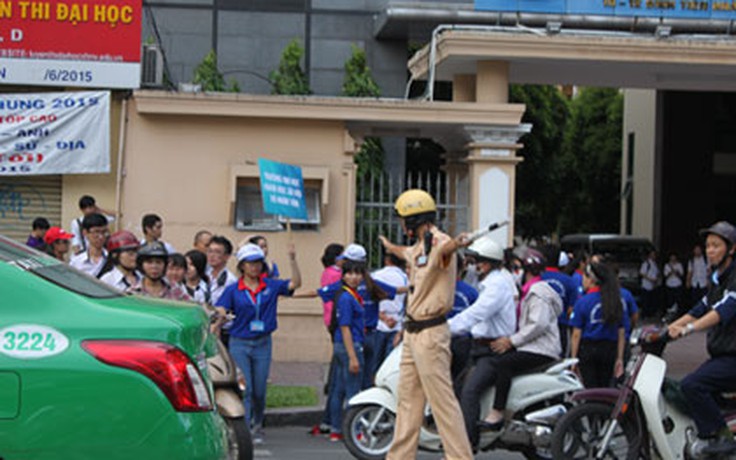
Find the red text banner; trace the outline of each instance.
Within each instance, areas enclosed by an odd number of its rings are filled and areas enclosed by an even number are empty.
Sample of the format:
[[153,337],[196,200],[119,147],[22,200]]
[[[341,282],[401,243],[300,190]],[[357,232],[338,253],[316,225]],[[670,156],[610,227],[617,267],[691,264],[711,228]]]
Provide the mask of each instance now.
[[141,0],[0,0],[0,83],[123,88],[138,88],[140,79],[140,44],[142,11]]
[[84,173],[105,173],[110,171],[110,93],[106,91],[93,92],[0,94],[0,176],[9,176]]

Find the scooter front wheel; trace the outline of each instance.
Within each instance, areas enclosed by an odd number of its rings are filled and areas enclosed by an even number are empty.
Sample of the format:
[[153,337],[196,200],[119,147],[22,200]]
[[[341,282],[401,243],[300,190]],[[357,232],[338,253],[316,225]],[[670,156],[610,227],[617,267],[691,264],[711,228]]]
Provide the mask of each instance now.
[[[608,425],[614,406],[607,404],[590,402],[581,404],[573,408],[557,421],[553,432],[551,446],[552,457],[556,460],[591,459],[595,457]],[[636,428],[630,423],[625,423],[616,427],[616,428],[604,454],[604,459],[633,460],[638,457],[638,436]]]
[[228,446],[228,460],[253,460],[253,446],[251,434],[242,416],[237,418],[224,418],[227,430]]
[[377,404],[354,405],[347,409],[343,419],[343,434],[346,447],[355,458],[362,460],[379,460],[384,458],[392,444],[395,425],[395,414],[386,407]]

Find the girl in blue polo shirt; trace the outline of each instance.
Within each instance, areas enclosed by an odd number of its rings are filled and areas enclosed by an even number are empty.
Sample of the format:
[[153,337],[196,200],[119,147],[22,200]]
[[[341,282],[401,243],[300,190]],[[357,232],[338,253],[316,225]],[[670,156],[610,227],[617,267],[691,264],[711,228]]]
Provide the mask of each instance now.
[[609,266],[603,263],[590,263],[585,267],[583,281],[587,293],[576,302],[569,324],[573,329],[571,340],[571,356],[579,358],[579,368],[582,379],[586,387],[607,387],[611,385],[613,376],[617,378],[622,375],[625,339],[625,331],[629,323],[622,300],[616,274]]
[[277,301],[279,296],[292,294],[301,284],[301,278],[293,245],[289,246],[289,257],[291,262],[292,280],[273,279],[261,276],[265,255],[257,245],[250,243],[240,248],[237,253],[238,267],[241,276],[238,282],[227,287],[217,302],[217,306],[223,307],[236,315],[230,333],[229,350],[236,363],[243,373],[246,380],[246,388],[243,401],[246,413],[246,422],[252,429],[254,442],[258,443],[262,442],[262,425],[264,417],[266,398],[266,386],[271,360],[271,333],[277,329]]
[[337,441],[342,440],[342,414],[345,402],[360,391],[365,367],[364,349],[366,321],[365,323],[364,300],[358,291],[359,286],[365,282],[368,291],[372,291],[380,300],[382,296],[379,288],[373,284],[372,279],[366,275],[366,264],[362,262],[345,259],[342,266],[342,278],[340,290],[336,292],[330,329],[334,329],[334,346],[333,350],[336,368],[330,414],[331,429],[330,440]]

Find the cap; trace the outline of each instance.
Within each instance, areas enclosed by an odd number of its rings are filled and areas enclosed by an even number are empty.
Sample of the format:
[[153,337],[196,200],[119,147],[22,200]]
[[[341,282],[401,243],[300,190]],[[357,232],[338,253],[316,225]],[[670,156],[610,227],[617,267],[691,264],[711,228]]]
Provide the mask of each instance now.
[[362,245],[356,244],[349,244],[341,254],[335,260],[342,260],[346,259],[357,262],[365,262],[367,257],[366,251]]
[[263,251],[257,244],[249,243],[244,245],[237,251],[236,258],[238,262],[246,261],[247,262],[252,262],[264,260],[265,256]]
[[56,226],[48,229],[44,237],[44,242],[49,245],[53,243],[58,240],[68,240],[74,237],[72,234],[65,231],[61,228]]

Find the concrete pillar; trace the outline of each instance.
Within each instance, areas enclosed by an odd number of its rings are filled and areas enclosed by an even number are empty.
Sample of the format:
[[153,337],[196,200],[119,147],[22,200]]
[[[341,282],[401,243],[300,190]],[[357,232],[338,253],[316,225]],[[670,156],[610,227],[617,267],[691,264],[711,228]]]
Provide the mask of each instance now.
[[505,61],[478,61],[477,66],[476,95],[475,102],[488,103],[508,103],[509,71],[509,63]]
[[515,187],[516,165],[524,159],[515,154],[523,146],[517,142],[522,135],[531,131],[531,124],[521,124],[514,126],[498,126],[466,127],[465,131],[472,140],[466,147],[468,151],[467,163],[470,182],[470,229],[475,230],[500,221],[509,220],[509,225],[490,234],[501,247],[513,247],[515,202]]
[[453,76],[453,85],[452,89],[453,91],[452,98],[453,102],[476,102],[476,79],[474,75],[470,74],[458,74]]

